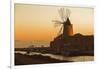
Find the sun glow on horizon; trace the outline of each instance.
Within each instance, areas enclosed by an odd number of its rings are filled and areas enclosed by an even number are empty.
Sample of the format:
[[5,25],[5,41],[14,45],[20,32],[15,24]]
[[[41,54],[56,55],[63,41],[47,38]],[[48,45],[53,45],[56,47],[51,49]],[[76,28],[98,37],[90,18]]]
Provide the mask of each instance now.
[[[62,7],[52,6],[46,6],[36,5],[20,4],[15,4],[15,9],[14,7],[15,13],[14,12],[15,16],[14,14],[15,24],[15,40],[31,41],[37,40],[44,41],[50,41],[54,39],[55,36],[56,38],[58,31],[59,33],[60,26],[56,28],[54,26],[54,22],[51,21],[53,20],[57,20],[61,21],[61,19],[58,12],[58,9]],[[69,18],[70,18],[71,24],[73,24],[73,30],[74,34],[79,33],[80,33],[84,35],[94,35],[93,25],[94,19],[94,12],[93,8],[87,8],[71,7],[66,7],[64,8],[69,8],[71,10],[71,14]]]

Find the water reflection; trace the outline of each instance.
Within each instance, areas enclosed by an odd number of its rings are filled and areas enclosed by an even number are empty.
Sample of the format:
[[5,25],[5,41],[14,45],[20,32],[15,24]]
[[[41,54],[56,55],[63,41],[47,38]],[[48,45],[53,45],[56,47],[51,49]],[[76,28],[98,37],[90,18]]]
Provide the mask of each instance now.
[[26,53],[28,52],[22,51],[15,51],[15,53],[18,53],[30,55],[37,55],[48,56],[55,59],[64,60],[69,61],[67,60],[76,62],[81,61],[93,61],[94,60],[94,56],[79,56],[69,57],[60,55],[50,54],[49,53],[45,54],[42,53],[32,52],[28,54]]

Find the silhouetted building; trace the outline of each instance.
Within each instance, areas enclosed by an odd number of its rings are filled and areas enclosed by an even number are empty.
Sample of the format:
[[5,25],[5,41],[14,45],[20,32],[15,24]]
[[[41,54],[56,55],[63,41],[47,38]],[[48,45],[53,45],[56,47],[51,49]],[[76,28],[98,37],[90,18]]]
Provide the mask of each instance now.
[[71,55],[69,54],[73,55],[73,53],[76,54],[74,53],[79,54],[88,54],[89,55],[94,54],[94,39],[93,35],[90,36],[86,35],[88,36],[81,35],[83,34],[78,33],[74,35],[73,34],[73,28],[71,23],[69,19],[69,18],[66,19],[68,20],[64,22],[63,27],[63,33],[55,38],[54,39],[54,40],[50,42],[50,46],[53,51],[53,52],[67,55]]

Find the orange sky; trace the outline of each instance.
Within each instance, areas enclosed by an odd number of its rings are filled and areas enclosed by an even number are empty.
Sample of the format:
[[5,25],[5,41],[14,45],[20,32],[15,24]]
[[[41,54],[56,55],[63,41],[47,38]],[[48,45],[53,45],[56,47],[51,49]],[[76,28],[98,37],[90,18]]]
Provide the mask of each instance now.
[[[44,41],[49,41],[53,40],[54,37],[56,37],[60,27],[55,28],[54,26],[54,22],[51,21],[54,20],[59,20],[61,21],[58,11],[59,7],[60,8],[62,7],[52,6],[42,6],[36,5],[20,4],[15,4],[15,10],[14,8],[15,12],[15,40],[31,41],[37,40]],[[72,25],[73,23],[73,28],[74,34],[76,33],[80,33],[84,35],[92,35],[94,33],[93,30],[93,24],[94,16],[93,12],[94,14],[93,8],[85,8],[69,7],[63,7],[65,8],[69,8],[71,12],[70,18]]]

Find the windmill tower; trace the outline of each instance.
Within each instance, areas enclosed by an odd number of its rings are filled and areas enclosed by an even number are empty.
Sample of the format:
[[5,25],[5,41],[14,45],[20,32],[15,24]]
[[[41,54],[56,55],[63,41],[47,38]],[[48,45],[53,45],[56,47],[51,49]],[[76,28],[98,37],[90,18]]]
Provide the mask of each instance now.
[[55,24],[55,26],[60,26],[61,24],[61,27],[58,34],[59,36],[62,30],[62,38],[64,39],[68,38],[68,37],[73,35],[73,28],[71,23],[69,19],[70,15],[70,10],[68,9],[60,8],[58,11],[62,21],[54,20]]

